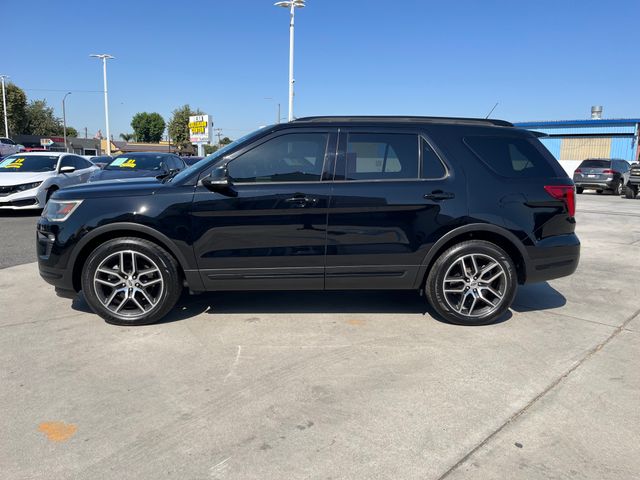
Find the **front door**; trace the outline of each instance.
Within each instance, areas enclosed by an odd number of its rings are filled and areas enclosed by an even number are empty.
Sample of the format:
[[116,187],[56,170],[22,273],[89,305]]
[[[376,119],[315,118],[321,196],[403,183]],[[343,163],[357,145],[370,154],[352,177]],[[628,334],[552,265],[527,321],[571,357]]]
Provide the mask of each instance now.
[[327,232],[326,289],[409,289],[415,286],[419,269],[429,249],[451,226],[452,222],[467,215],[463,178],[445,164],[425,135],[418,131],[396,129],[380,130],[361,128],[341,129],[329,213]]
[[210,290],[287,289],[322,289],[324,285],[324,271],[327,212],[331,184],[323,177],[332,157],[327,152],[335,151],[336,134],[330,129],[297,129],[277,132],[231,155],[227,167],[234,188],[229,196],[211,192],[201,185],[196,187],[192,216],[194,250],[204,284]]

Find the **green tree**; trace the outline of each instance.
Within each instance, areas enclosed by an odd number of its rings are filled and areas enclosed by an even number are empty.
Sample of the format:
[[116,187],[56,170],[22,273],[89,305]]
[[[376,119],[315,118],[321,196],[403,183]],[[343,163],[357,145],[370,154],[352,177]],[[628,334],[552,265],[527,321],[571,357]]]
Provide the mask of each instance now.
[[155,112],[150,113],[144,112],[138,112],[133,118],[131,122],[131,127],[133,128],[135,137],[137,141],[141,142],[158,143],[161,139],[166,125],[164,120],[161,115]]
[[123,141],[128,142],[134,140],[134,134],[132,133],[121,133],[119,136]]
[[67,131],[67,136],[70,137],[78,137],[78,131],[74,128],[70,126],[67,125],[66,129]]
[[204,151],[206,155],[209,155],[217,151],[219,146],[206,144],[204,146]]
[[[27,102],[27,98],[25,92],[13,83],[7,83],[5,86],[9,135],[23,134],[27,133],[27,118],[26,114]],[[4,123],[4,108],[2,102],[0,102],[0,134],[4,135],[5,130]]]
[[198,109],[194,110],[187,104],[172,111],[172,116],[168,123],[168,134],[173,144],[177,146],[179,151],[192,148],[190,142],[189,128],[188,125],[190,116],[199,115],[204,113]]
[[48,106],[45,100],[31,100],[25,109],[26,125],[24,133],[34,135],[41,135],[45,136],[52,135],[63,135],[63,129],[62,120],[54,115],[53,108]]
[[227,145],[233,142],[232,141],[228,136],[227,138],[226,136],[220,140],[220,145],[222,146]]

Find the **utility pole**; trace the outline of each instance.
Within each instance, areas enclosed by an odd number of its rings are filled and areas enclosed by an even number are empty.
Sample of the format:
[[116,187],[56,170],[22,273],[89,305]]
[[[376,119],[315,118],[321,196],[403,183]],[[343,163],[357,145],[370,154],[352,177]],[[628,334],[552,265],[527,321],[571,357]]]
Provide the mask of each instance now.
[[67,92],[64,96],[62,101],[63,117],[63,128],[64,140],[65,152],[68,152],[67,138],[66,117],[65,101],[67,96],[71,94],[71,92]]
[[3,107],[4,117],[5,133],[5,137],[9,138],[8,123],[8,119],[6,102],[5,83],[5,79],[10,78],[6,75],[0,75],[0,77],[2,85],[2,93]]
[[223,129],[217,128],[213,130],[217,133],[214,134],[217,136],[218,140],[218,148],[222,147],[221,146],[221,142],[222,130]]

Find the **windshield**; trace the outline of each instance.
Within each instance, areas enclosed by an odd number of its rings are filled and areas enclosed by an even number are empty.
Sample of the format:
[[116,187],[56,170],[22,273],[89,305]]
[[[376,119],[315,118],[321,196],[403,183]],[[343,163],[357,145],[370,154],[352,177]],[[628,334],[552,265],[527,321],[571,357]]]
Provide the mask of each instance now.
[[191,176],[194,171],[202,165],[208,163],[212,160],[223,157],[226,153],[241,144],[263,133],[266,127],[263,127],[244,136],[236,140],[197,162],[187,167],[170,180],[177,183]]
[[126,154],[117,157],[105,167],[105,170],[148,170],[152,171],[157,170],[162,170],[163,166],[166,165],[166,160],[167,156],[162,154],[154,155],[145,155]]
[[580,167],[593,168],[608,168],[611,166],[611,162],[607,160],[584,160],[580,165]]
[[0,172],[42,172],[55,171],[59,156],[31,155],[10,155],[0,162]]

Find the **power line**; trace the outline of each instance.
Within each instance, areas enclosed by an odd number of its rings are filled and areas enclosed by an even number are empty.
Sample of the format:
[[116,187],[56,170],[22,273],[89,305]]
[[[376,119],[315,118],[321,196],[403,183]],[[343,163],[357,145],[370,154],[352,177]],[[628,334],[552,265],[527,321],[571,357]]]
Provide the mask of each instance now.
[[21,90],[29,91],[33,91],[54,92],[65,92],[65,93],[70,91],[76,93],[103,93],[103,91],[101,90],[71,90],[65,89],[67,90],[49,89],[34,89],[30,88],[32,89],[23,89]]

